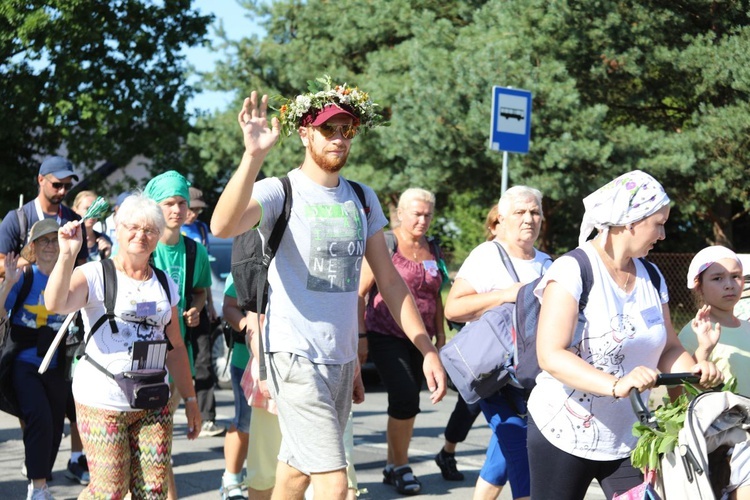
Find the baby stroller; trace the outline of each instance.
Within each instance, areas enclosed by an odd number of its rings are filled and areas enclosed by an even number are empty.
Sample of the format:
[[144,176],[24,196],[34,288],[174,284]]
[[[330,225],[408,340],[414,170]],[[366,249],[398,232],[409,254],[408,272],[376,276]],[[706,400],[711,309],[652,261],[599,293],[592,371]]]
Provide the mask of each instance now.
[[[729,468],[726,452],[736,444],[750,439],[750,399],[730,392],[709,391],[699,395],[689,403],[683,428],[679,431],[678,442],[673,451],[660,455],[661,468],[657,477],[655,488],[662,500],[720,500],[722,488],[728,484]],[[632,390],[630,396],[633,408],[641,423],[655,428],[656,421],[643,402],[637,390]],[[691,374],[661,374],[656,385],[678,385],[686,382],[697,383],[699,379]]]

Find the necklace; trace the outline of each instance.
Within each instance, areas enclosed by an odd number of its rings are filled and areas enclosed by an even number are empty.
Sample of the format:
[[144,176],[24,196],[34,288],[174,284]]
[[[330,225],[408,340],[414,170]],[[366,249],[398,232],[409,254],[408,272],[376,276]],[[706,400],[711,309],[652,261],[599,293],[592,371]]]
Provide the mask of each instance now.
[[410,240],[406,238],[403,231],[401,227],[399,227],[398,230],[402,240],[406,242],[411,241],[412,245],[411,244],[411,249],[414,261],[418,262],[418,257],[417,252],[421,249],[421,245],[419,240],[415,241]]
[[[616,266],[614,261],[604,249],[600,249],[600,253],[604,254],[606,256],[605,265],[609,270],[617,286],[624,291],[627,291],[628,286],[630,281],[631,275],[630,266],[631,268],[632,259],[629,261],[624,270],[619,270]],[[624,284],[620,285],[619,281],[621,277],[619,277],[622,272],[626,273],[626,278]]]
[[150,266],[147,266],[144,275],[144,279],[138,279],[131,276],[126,272],[124,267],[118,259],[114,259],[115,263],[116,263],[119,270],[126,276],[131,280],[136,283],[136,292],[140,292],[142,286],[150,279],[151,275],[151,270]]

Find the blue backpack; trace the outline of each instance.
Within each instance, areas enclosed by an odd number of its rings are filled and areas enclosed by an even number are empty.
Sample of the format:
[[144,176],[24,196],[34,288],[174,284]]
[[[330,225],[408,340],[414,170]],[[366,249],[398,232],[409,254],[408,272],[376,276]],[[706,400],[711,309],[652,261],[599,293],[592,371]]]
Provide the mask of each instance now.
[[[536,384],[536,377],[541,372],[536,353],[536,333],[541,305],[533,292],[542,277],[520,287],[515,304],[506,303],[485,311],[480,318],[468,324],[449,342],[440,351],[440,358],[452,382],[468,404],[493,395],[509,383],[525,389],[527,396]],[[579,304],[579,321],[572,345],[579,341],[585,319],[583,314],[593,282],[593,273],[590,260],[582,249],[577,248],[564,255],[574,257],[580,266],[583,286]],[[645,259],[641,259],[649,274],[650,279],[658,291],[661,285],[661,278],[655,267]],[[502,260],[511,277],[518,283],[518,278],[509,256],[502,247],[498,245]]]

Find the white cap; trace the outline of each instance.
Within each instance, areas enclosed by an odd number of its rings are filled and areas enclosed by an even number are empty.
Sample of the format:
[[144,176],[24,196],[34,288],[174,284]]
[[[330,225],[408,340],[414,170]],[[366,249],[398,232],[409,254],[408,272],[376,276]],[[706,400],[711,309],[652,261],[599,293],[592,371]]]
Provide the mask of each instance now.
[[687,287],[691,289],[695,288],[698,276],[714,263],[722,259],[732,259],[738,262],[742,268],[743,263],[735,252],[723,246],[716,245],[705,248],[698,252],[693,258],[690,264],[687,276]]

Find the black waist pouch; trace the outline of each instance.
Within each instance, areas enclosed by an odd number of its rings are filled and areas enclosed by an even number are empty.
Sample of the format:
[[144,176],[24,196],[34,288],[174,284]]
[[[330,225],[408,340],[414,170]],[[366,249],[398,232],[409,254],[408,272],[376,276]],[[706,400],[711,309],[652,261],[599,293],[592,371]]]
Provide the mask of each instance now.
[[169,401],[169,387],[165,380],[166,370],[150,369],[125,371],[116,375],[113,377],[125,395],[131,407],[135,409],[156,409],[165,406]]

